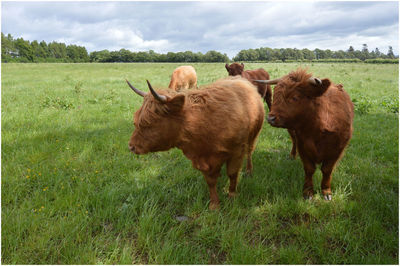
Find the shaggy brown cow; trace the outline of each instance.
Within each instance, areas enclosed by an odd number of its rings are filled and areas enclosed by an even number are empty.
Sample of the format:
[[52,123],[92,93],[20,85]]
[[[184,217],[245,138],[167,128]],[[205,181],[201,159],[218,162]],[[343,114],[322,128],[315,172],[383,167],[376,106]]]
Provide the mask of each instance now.
[[269,84],[258,83],[253,81],[254,80],[269,80],[270,78],[269,74],[264,69],[260,68],[256,70],[248,70],[244,71],[244,65],[242,62],[241,64],[237,63],[233,63],[230,65],[226,64],[225,66],[230,76],[234,76],[239,75],[247,79],[255,85],[258,89],[258,91],[262,98],[264,99],[268,106],[269,110],[271,110],[271,101],[272,93],[271,88]]
[[169,87],[171,89],[178,91],[182,89],[190,89],[197,88],[197,77],[195,69],[191,66],[180,66],[173,71],[170,82]]
[[323,176],[321,184],[322,193],[326,200],[331,200],[331,174],[337,162],[340,158],[352,135],[353,128],[352,125],[354,114],[354,107],[349,96],[343,89],[341,84],[336,85],[328,79],[321,80],[313,76],[303,69],[298,69],[279,79],[267,81],[263,83],[276,84],[274,95],[272,110],[269,114],[268,121],[272,126],[285,128],[289,129],[293,141],[292,156],[296,151],[296,145],[302,161],[305,173],[305,183],[303,189],[303,196],[307,199],[311,199],[314,193],[313,188],[312,177],[316,168],[316,164],[322,164],[321,169]]
[[230,177],[229,197],[235,196],[238,176],[244,158],[247,154],[247,170],[250,174],[252,170],[252,154],[255,148],[257,138],[263,124],[264,116],[264,108],[256,89],[248,80],[238,77],[232,77],[217,81],[201,89],[188,90],[181,93],[170,90],[162,90],[155,92],[148,81],[150,93],[145,93],[128,84],[135,92],[144,97],[143,104],[134,116],[135,129],[129,143],[130,150],[137,154],[144,154],[149,152],[164,151],[176,147],[182,150],[185,156],[192,161],[193,167],[201,171],[208,185],[210,194],[210,202],[209,209],[219,209],[219,201],[216,186],[222,165],[226,162],[227,175]]

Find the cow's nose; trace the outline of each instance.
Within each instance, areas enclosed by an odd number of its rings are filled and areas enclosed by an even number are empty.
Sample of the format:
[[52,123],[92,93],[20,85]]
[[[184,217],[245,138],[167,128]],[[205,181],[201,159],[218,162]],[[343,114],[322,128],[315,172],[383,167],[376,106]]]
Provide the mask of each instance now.
[[274,116],[268,116],[268,123],[273,124],[275,121],[276,117]]
[[129,145],[129,150],[134,153],[135,153],[135,146],[134,146],[130,144]]

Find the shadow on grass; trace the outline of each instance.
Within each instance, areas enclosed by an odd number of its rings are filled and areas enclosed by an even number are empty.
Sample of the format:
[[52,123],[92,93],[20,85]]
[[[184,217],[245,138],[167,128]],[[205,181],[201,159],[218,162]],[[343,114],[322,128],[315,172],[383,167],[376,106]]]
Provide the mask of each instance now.
[[[127,144],[132,131],[132,127],[129,121],[121,120],[113,121],[112,126],[106,127],[94,120],[84,121],[97,129],[75,128],[71,127],[64,129],[53,128],[27,138],[10,141],[2,141],[3,148],[2,153],[6,163],[10,155],[20,152],[27,155],[24,159],[34,163],[53,164],[66,161],[66,156],[82,156],[82,162],[103,162],[107,159],[107,166],[114,168],[113,164],[122,166],[122,160],[126,160],[123,170],[126,174],[130,173],[135,177],[135,172],[146,171],[149,179],[171,180],[176,179],[184,182],[187,175],[189,183],[193,178],[204,183],[201,173],[191,167],[191,162],[175,149],[167,152],[155,153],[143,156],[132,156],[127,148]],[[299,155],[295,160],[289,159],[290,147],[283,149],[276,149],[259,145],[253,155],[254,172],[252,176],[247,176],[242,172],[238,188],[248,201],[247,206],[256,204],[265,200],[272,200],[277,197],[300,198],[304,177],[303,168]],[[391,114],[371,114],[359,116],[356,114],[353,137],[345,154],[339,164],[351,168],[351,160],[355,158],[359,161],[367,161],[374,158],[384,163],[398,161],[397,147],[398,139],[398,120],[396,116]],[[227,183],[225,167],[221,171],[222,176],[219,182],[219,189]],[[319,181],[313,183],[317,191],[319,187]],[[317,169],[315,176],[320,177],[319,169]],[[337,182],[334,171],[333,183]],[[41,152],[43,156],[34,156]],[[282,134],[287,135],[285,131],[281,130]]]

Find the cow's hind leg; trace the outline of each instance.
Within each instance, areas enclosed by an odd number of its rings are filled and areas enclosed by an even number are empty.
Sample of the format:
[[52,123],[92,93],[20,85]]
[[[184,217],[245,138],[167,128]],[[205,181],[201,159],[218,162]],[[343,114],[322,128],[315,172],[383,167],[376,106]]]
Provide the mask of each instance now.
[[321,183],[321,190],[325,200],[329,200],[328,201],[332,199],[331,185],[332,173],[334,168],[337,161],[335,160],[329,160],[331,161],[324,162],[322,163],[321,170],[323,174],[323,177]]
[[230,180],[229,193],[229,197],[234,197],[236,196],[236,192],[237,184],[239,173],[241,169],[244,157],[244,153],[243,153],[239,155],[231,158],[227,161],[227,174]]
[[256,123],[254,128],[252,132],[250,134],[248,139],[247,152],[247,158],[246,173],[249,175],[251,175],[253,170],[252,155],[256,147],[256,142],[262,127],[264,117],[262,116]]

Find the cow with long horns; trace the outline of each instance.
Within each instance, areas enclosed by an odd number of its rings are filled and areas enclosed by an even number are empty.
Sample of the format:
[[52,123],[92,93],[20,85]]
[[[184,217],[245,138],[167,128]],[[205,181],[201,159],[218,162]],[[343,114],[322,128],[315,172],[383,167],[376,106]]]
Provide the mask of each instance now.
[[150,152],[165,151],[175,147],[181,149],[186,157],[192,161],[193,167],[201,171],[208,185],[210,194],[210,202],[209,209],[219,209],[219,201],[216,186],[222,165],[226,163],[227,174],[230,180],[229,197],[235,196],[238,177],[244,157],[247,156],[247,171],[251,173],[252,169],[252,154],[255,148],[257,138],[262,127],[264,119],[264,108],[256,89],[248,80],[238,77],[219,80],[201,89],[188,90],[180,93],[170,90],[160,90],[156,92],[148,81],[147,82],[151,93],[146,93],[134,87],[127,81],[132,90],[144,98],[143,104],[136,112],[134,116],[134,123],[135,129],[129,142],[129,149],[136,154],[144,154]]
[[244,71],[244,64],[242,63],[240,64],[235,62],[230,65],[226,64],[225,67],[228,72],[229,76],[234,76],[238,75],[249,80],[251,82],[256,86],[261,97],[264,99],[268,106],[269,110],[271,110],[271,102],[272,92],[271,88],[269,84],[258,83],[253,81],[254,80],[269,80],[270,78],[269,73],[262,68],[261,68],[254,70],[248,70]]
[[296,146],[302,161],[305,173],[305,183],[303,189],[303,197],[310,200],[314,195],[312,177],[316,169],[316,164],[322,164],[321,169],[323,176],[321,184],[321,188],[324,199],[331,200],[331,182],[333,169],[340,158],[352,135],[353,127],[354,107],[349,96],[343,89],[341,84],[335,84],[328,79],[320,79],[314,77],[304,69],[298,69],[278,79],[270,80],[260,80],[256,81],[266,84],[276,85],[274,91],[272,109],[268,116],[268,121],[272,126],[284,128],[288,129],[293,141],[292,155],[296,155]]

